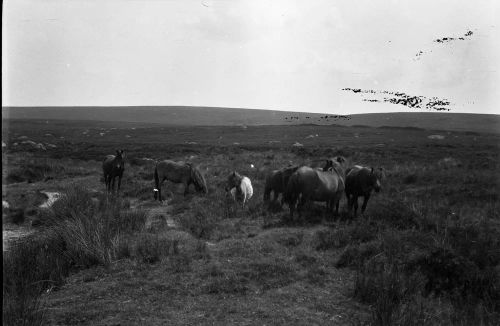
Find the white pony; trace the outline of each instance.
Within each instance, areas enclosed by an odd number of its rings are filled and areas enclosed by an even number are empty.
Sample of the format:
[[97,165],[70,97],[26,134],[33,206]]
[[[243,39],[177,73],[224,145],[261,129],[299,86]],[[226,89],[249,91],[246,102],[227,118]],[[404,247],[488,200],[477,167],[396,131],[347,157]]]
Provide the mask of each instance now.
[[244,207],[246,202],[253,196],[253,188],[251,182],[249,178],[245,176],[241,176],[241,175],[234,171],[229,176],[227,182],[226,191],[230,191],[232,198],[236,201],[242,201],[242,206]]

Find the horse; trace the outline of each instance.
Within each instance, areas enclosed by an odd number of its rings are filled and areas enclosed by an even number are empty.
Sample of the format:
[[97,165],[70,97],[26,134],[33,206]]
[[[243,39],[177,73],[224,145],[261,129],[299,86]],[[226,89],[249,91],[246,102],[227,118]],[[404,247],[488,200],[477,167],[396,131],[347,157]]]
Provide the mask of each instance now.
[[208,190],[205,179],[199,170],[190,163],[182,162],[177,162],[169,160],[164,160],[159,162],[155,165],[154,176],[155,185],[154,192],[154,199],[157,200],[162,201],[161,190],[162,183],[166,180],[176,183],[182,183],[185,185],[184,192],[184,196],[188,195],[189,185],[193,184],[197,192],[207,194]]
[[337,156],[326,160],[326,163],[324,167],[323,166],[323,171],[327,171],[332,167],[337,166],[339,165],[345,169],[348,163],[346,158],[342,156]]
[[107,192],[114,192],[115,178],[118,177],[117,193],[120,189],[121,185],[121,180],[123,175],[124,169],[124,150],[116,150],[116,155],[107,155],[103,162],[103,167],[104,181],[106,185]]
[[[340,163],[335,161],[326,171],[305,166],[301,167],[295,172],[291,176],[288,183],[285,194],[285,200],[288,204],[290,211],[290,217],[292,220],[294,210],[296,207],[300,218],[301,213],[301,209],[307,201],[313,201],[326,202],[326,206],[327,212],[335,210],[334,214],[338,216],[340,200],[345,189],[345,185],[344,181],[345,175],[344,168]],[[296,206],[297,201],[299,201],[298,205]]]
[[366,209],[372,190],[378,193],[381,189],[381,180],[383,179],[384,171],[381,167],[377,169],[364,167],[363,166],[355,165],[347,170],[346,179],[345,192],[348,202],[349,213],[351,212],[354,205],[354,217],[357,217],[358,201],[358,197],[363,197],[364,199],[362,206],[362,214]]
[[253,189],[251,181],[248,177],[240,175],[235,170],[227,177],[227,183],[225,188],[226,192],[228,191],[231,193],[232,197],[235,201],[242,201],[242,207],[244,208],[246,203],[253,195]]
[[269,202],[271,195],[271,191],[273,194],[273,201],[277,200],[280,194],[282,194],[281,207],[283,204],[283,195],[286,189],[287,184],[290,177],[300,166],[289,166],[278,170],[273,170],[266,178],[264,194],[263,198],[264,202]]

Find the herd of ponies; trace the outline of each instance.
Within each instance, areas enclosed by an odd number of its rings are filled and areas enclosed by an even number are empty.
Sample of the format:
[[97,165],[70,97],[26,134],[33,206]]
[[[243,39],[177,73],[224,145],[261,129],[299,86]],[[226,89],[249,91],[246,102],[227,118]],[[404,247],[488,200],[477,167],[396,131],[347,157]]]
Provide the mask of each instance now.
[[[349,214],[354,209],[354,217],[357,217],[358,203],[358,198],[363,197],[361,212],[365,212],[372,191],[379,192],[381,188],[381,181],[384,175],[383,168],[369,168],[358,165],[349,166],[348,161],[342,155],[327,159],[323,168],[314,168],[307,166],[288,166],[278,170],[273,170],[266,178],[263,198],[265,203],[278,202],[281,207],[287,203],[292,219],[295,210],[301,217],[301,211],[306,203],[312,201],[325,202],[327,211],[338,216],[340,200],[345,193],[347,199]],[[170,160],[164,160],[156,163],[154,171],[154,199],[162,202],[162,183],[166,180],[176,183],[184,184],[184,196],[188,193],[189,186],[193,184],[197,192],[207,194],[208,190],[205,179],[199,169],[187,162],[177,162]],[[120,191],[121,181],[124,171],[124,161],[125,155],[123,150],[117,150],[115,155],[107,155],[103,162],[104,181],[109,194],[115,191],[115,179],[119,178],[116,191]],[[233,171],[228,176],[225,188],[226,192],[230,194],[234,200],[241,203],[243,208],[254,193],[250,178]],[[281,194],[281,201],[277,200]]]

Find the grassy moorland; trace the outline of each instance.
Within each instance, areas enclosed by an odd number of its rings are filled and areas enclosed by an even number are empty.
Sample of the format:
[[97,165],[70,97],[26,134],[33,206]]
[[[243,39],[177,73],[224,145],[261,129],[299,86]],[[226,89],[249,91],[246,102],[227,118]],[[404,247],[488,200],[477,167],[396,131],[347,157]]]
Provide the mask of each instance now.
[[386,113],[356,114],[345,116],[339,116],[334,114],[281,111],[213,107],[179,106],[125,106],[123,107],[2,107],[2,116],[11,119],[71,120],[86,121],[92,121],[92,125],[99,121],[148,123],[159,123],[178,126],[194,125],[199,126],[267,125],[293,125],[309,123],[323,125],[337,124],[344,126],[363,125],[371,127],[412,127],[430,129],[440,129],[446,126],[445,130],[487,132],[497,132],[500,126],[500,116],[492,114],[475,114],[431,112],[408,112]]
[[[3,197],[12,207],[4,215],[4,225],[15,223],[37,230],[12,246],[4,256],[3,319],[7,324],[106,325],[138,324],[159,325],[225,324],[230,325],[280,324],[399,325],[494,325],[500,322],[500,296],[499,135],[473,132],[443,132],[406,128],[381,128],[325,126],[172,127],[146,124],[22,120],[11,122],[3,137],[7,144],[3,154]],[[324,215],[322,204],[312,205],[302,220],[287,220],[287,210],[267,209],[261,201],[265,175],[271,170],[292,163],[320,166],[325,158],[339,154],[347,156],[351,163],[384,167],[387,172],[382,191],[372,197],[365,215],[351,221],[344,211],[338,221]],[[182,187],[167,183],[167,204],[152,201],[153,158],[193,161],[206,176],[210,194],[182,196]],[[100,160],[119,147],[128,154],[122,193],[119,199],[106,197],[100,171]],[[224,194],[223,182],[232,169],[252,178],[256,194],[244,210],[233,205]],[[41,190],[62,192],[63,196],[49,210],[37,207],[44,200]],[[428,139],[437,133],[445,139]],[[44,150],[23,140],[43,145]],[[28,227],[33,220],[38,227]]]

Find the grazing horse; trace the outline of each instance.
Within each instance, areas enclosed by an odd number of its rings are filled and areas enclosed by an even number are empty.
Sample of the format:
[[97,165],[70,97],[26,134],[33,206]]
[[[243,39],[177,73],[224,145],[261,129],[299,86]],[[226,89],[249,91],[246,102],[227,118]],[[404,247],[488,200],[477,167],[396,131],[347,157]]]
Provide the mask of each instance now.
[[253,188],[250,180],[247,176],[242,176],[235,171],[228,176],[227,183],[225,188],[226,192],[229,191],[235,201],[242,201],[242,207],[244,207],[246,202],[253,196]]
[[196,191],[204,193],[208,193],[208,189],[204,178],[200,171],[190,163],[180,162],[176,162],[169,160],[165,160],[157,163],[155,167],[154,174],[155,187],[154,192],[154,199],[157,200],[162,201],[161,190],[161,186],[165,179],[175,183],[182,183],[185,185],[184,192],[185,197],[188,193],[190,183],[195,186]]
[[120,189],[121,185],[121,180],[123,175],[124,169],[124,150],[117,150],[115,155],[107,155],[103,162],[103,167],[104,181],[106,185],[107,192],[114,192],[115,178],[118,177],[117,193]]
[[348,206],[350,213],[354,205],[354,217],[357,217],[358,201],[358,197],[364,197],[362,208],[362,213],[364,213],[372,191],[379,192],[381,189],[381,183],[384,173],[382,167],[376,170],[356,165],[347,170],[346,178],[345,193],[348,200]]
[[284,194],[290,177],[300,166],[290,166],[278,170],[274,170],[267,176],[265,185],[264,196],[264,202],[269,202],[271,195],[271,191],[273,194],[273,201],[277,200],[280,194],[282,194],[281,207],[283,204],[283,194]]
[[[315,201],[326,202],[327,207],[327,211],[332,211],[335,207],[335,215],[338,215],[339,203],[345,188],[344,183],[344,170],[341,164],[337,162],[333,162],[332,166],[330,166],[326,172],[319,169],[315,169],[305,166],[301,167],[297,171],[293,173],[289,180],[285,194],[285,200],[288,204],[290,209],[290,218],[293,218],[294,209],[297,208],[300,217],[301,213],[301,209],[307,201]],[[297,201],[299,202],[296,208]]]

